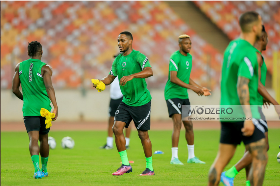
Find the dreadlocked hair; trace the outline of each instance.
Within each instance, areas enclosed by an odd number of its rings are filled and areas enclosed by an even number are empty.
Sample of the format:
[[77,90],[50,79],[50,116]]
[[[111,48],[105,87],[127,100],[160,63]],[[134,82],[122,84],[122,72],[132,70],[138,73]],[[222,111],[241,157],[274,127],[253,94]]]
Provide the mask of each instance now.
[[29,43],[28,46],[28,56],[32,57],[36,55],[37,52],[41,49],[42,49],[42,45],[39,43],[41,42],[33,41]]

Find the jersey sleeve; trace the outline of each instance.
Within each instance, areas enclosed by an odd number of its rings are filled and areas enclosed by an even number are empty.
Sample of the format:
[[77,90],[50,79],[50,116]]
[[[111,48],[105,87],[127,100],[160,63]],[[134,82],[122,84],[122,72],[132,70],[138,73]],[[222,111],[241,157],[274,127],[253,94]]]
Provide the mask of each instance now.
[[251,61],[248,57],[244,57],[239,67],[238,72],[238,76],[241,76],[249,79],[253,79],[252,78],[254,74],[254,73],[258,73],[259,72],[254,72],[254,67],[257,63],[256,59],[252,59],[251,57]]
[[117,61],[118,57],[116,57],[113,62],[109,75],[117,76]]
[[172,55],[170,58],[169,65],[169,71],[178,71],[179,61],[180,61],[180,57],[176,55]]
[[147,57],[143,54],[139,52],[137,56],[137,61],[141,67],[142,71],[145,67],[151,67],[151,66]]

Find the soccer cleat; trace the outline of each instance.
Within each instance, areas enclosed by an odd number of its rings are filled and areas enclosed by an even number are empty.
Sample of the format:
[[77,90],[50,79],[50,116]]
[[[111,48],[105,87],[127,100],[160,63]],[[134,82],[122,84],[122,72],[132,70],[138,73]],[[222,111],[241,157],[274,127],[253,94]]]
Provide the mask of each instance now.
[[183,165],[185,165],[177,158],[173,158],[170,162],[170,164]]
[[41,171],[42,177],[48,177],[48,172]]
[[120,168],[118,168],[116,172],[112,173],[112,175],[117,176],[125,174],[123,173],[128,173],[132,172],[132,168],[129,164],[128,166],[122,164]]
[[148,168],[147,168],[139,175],[142,176],[146,176],[155,175],[154,171],[152,171]]
[[114,147],[111,147],[106,144],[105,145],[100,147],[100,149],[108,149],[106,150],[111,149]]
[[41,172],[42,171],[37,171],[36,173],[35,171],[33,178],[37,179],[41,179],[43,176]]
[[206,163],[200,160],[196,157],[193,158],[189,159],[188,159],[187,163],[195,163],[204,164]]
[[225,174],[225,173],[224,171],[221,175],[221,182],[222,182],[224,186],[234,186],[234,178],[227,177]]

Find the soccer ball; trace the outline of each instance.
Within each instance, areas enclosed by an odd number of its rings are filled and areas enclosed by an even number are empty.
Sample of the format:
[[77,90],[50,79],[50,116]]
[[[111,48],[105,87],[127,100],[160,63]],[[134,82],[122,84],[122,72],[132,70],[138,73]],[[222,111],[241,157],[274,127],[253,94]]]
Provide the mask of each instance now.
[[56,142],[54,138],[52,137],[48,137],[48,142],[50,149],[55,149],[56,147]]
[[63,149],[64,147],[64,149],[67,148],[72,149],[73,148],[75,144],[73,139],[71,137],[67,136],[68,137],[64,137],[62,140],[62,141],[61,145]]
[[280,162],[280,151],[277,156],[277,160],[279,164]]

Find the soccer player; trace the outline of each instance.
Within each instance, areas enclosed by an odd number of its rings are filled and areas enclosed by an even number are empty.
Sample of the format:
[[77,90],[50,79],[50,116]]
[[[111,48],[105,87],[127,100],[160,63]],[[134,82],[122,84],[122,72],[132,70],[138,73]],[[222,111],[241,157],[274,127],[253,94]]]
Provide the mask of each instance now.
[[[146,169],[139,175],[154,175],[154,171],[152,163],[152,145],[148,133],[150,129],[151,97],[149,90],[147,89],[147,85],[145,79],[153,75],[152,69],[148,59],[145,55],[137,51],[132,48],[133,37],[131,33],[127,31],[123,31],[118,37],[118,47],[122,53],[116,57],[112,65],[112,68],[108,76],[101,80],[105,85],[110,85],[117,76],[121,79],[119,81],[120,87],[123,95],[123,99],[118,108],[115,114],[115,122],[113,127],[113,131],[115,135],[115,142],[122,161],[122,166],[112,175],[122,175],[126,173],[132,172],[132,168],[128,160],[125,144],[125,138],[123,132],[124,127],[128,127],[132,119],[133,120],[143,147],[146,159]],[[96,87],[95,83],[93,86]]]
[[[56,100],[54,88],[53,89],[51,78],[52,74],[52,70],[50,66],[43,62],[41,60],[43,52],[42,45],[36,41],[32,41],[28,46],[28,54],[31,58],[18,64],[15,69],[15,73],[13,79],[12,91],[19,99],[23,100],[23,108],[22,108],[24,119],[25,126],[30,140],[29,149],[32,161],[35,169],[34,174],[34,178],[36,179],[48,176],[47,167],[49,153],[48,136],[50,128],[46,129],[45,118],[41,116],[40,112],[41,108],[44,108],[51,112],[51,108],[50,101],[51,101],[54,107],[53,113],[55,113],[55,117],[53,121],[57,119],[58,115],[58,108]],[[39,151],[41,156],[42,169],[40,171],[39,164]],[[19,90],[20,84],[22,88],[22,92]],[[40,142],[40,148],[38,145],[38,139]]]
[[[118,77],[116,77],[114,81],[111,83],[110,88],[110,96],[109,113],[109,117],[108,134],[107,141],[105,145],[100,148],[104,149],[112,149],[113,147],[113,131],[112,129],[114,122],[115,113],[117,109],[123,98],[123,95],[120,89]],[[129,148],[130,138],[131,129],[132,125],[129,125],[127,129],[126,127],[126,135],[125,139],[126,143],[126,149],[128,149]],[[118,56],[116,55],[114,55],[114,58]]]
[[[179,50],[173,53],[170,58],[169,67],[169,71],[168,80],[166,84],[164,94],[168,109],[169,115],[173,122],[172,145],[172,151],[171,164],[175,164],[184,165],[178,158],[178,146],[180,133],[182,122],[182,105],[190,105],[188,94],[188,89],[192,90],[200,96],[204,95],[204,91],[209,92],[210,90],[195,83],[190,77],[191,72],[192,68],[192,57],[190,53],[191,47],[191,41],[190,36],[186,35],[180,35],[179,38]],[[187,141],[188,153],[188,159],[187,163],[200,163],[204,164],[205,162],[199,160],[194,154],[194,140],[193,125],[192,121],[183,118],[183,122],[185,129],[185,137]]]
[[[259,74],[258,95],[258,109],[261,117],[260,122],[263,126],[265,130],[265,137],[267,150],[269,149],[268,136],[268,131],[267,122],[264,115],[262,111],[262,104],[264,103],[264,99],[265,97],[265,102],[271,103],[274,105],[279,105],[275,99],[269,94],[265,88],[265,85],[267,69],[264,59],[262,55],[262,52],[266,50],[266,48],[268,41],[268,37],[264,26],[262,26],[262,34],[258,41],[257,40],[255,44],[254,45],[256,49],[258,62],[259,66]],[[236,175],[244,168],[246,168],[246,176],[247,180],[246,182],[247,186],[250,185],[250,181],[248,179],[249,171],[251,167],[250,165],[252,161],[252,157],[248,151],[246,151],[242,159],[234,166],[225,172],[222,173],[221,178],[221,182],[225,185],[229,186],[233,186],[233,181]],[[279,107],[275,107],[275,109],[279,116],[280,116],[280,112]]]
[[242,118],[252,118],[251,120],[245,119],[242,121],[232,121],[224,119],[221,119],[221,133],[219,151],[215,160],[209,171],[209,180],[208,185],[210,186],[219,184],[222,171],[232,158],[235,152],[237,146],[242,140],[246,148],[252,157],[252,167],[248,177],[252,186],[262,185],[264,179],[265,169],[267,162],[267,148],[265,140],[265,128],[259,123],[260,115],[257,107],[249,106],[258,104],[257,94],[258,88],[258,63],[256,51],[254,44],[262,34],[262,20],[260,15],[255,12],[247,12],[242,14],[239,20],[239,24],[241,28],[241,35],[238,39],[231,41],[224,53],[224,58],[222,67],[221,82],[221,105],[238,105],[242,106],[242,109],[235,109],[236,114],[235,117]]

